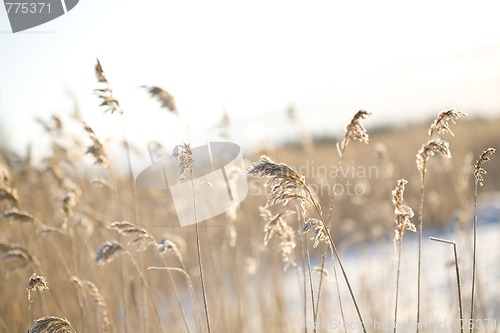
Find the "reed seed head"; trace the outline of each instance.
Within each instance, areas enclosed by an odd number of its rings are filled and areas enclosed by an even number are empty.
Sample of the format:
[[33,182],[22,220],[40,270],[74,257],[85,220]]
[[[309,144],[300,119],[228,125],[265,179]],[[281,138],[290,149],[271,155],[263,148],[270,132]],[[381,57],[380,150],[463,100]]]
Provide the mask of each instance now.
[[140,86],[149,92],[151,96],[155,98],[160,102],[162,107],[173,113],[178,114],[177,108],[174,96],[169,93],[163,89],[157,86]]
[[456,122],[460,117],[467,116],[464,112],[458,111],[454,108],[448,110],[440,112],[438,116],[434,122],[431,126],[428,131],[429,136],[431,137],[435,134],[443,134],[450,133],[453,137],[454,135],[449,126],[450,122],[456,125]]
[[279,249],[281,254],[282,260],[285,265],[284,270],[290,265],[297,267],[295,259],[294,250],[296,246],[294,230],[286,223],[285,219],[296,212],[288,210],[274,215],[265,207],[259,207],[261,217],[267,222],[264,228],[264,243],[266,246],[272,237],[276,234],[280,237]]
[[41,291],[44,290],[49,289],[45,277],[37,274],[33,273],[28,280],[28,286],[27,290],[28,294],[28,302],[32,304],[31,293],[31,292],[37,290]]
[[305,178],[292,168],[286,164],[282,163],[276,163],[266,156],[261,156],[261,160],[259,162],[255,163],[247,170],[247,174],[265,178],[266,180],[266,186],[270,187],[270,192],[268,193],[266,207],[269,207],[279,203],[286,205],[289,200],[298,200],[304,208],[306,200],[312,203],[316,203],[305,183]]
[[117,99],[114,99],[113,92],[107,79],[104,73],[103,67],[97,58],[97,62],[95,66],[95,72],[98,82],[102,84],[102,88],[95,89],[94,92],[101,100],[100,106],[106,106],[107,108],[103,113],[109,112],[112,114],[116,112],[123,115],[123,110],[120,105]]
[[52,316],[46,316],[48,317],[43,317],[36,320],[33,326],[29,329],[28,333],[76,333],[76,332],[67,319],[60,318]]
[[410,220],[414,215],[413,210],[408,206],[404,204],[404,197],[405,185],[409,182],[404,179],[399,179],[396,188],[392,192],[392,202],[394,206],[395,219],[396,225],[395,235],[394,242],[400,242],[402,241],[405,230],[416,232],[416,227]]
[[325,228],[324,224],[321,220],[314,218],[308,218],[304,223],[300,230],[299,229],[299,234],[303,235],[307,233],[312,229],[314,228],[315,229],[314,233],[314,237],[310,239],[314,240],[313,247],[314,249],[318,246],[320,242],[324,242],[330,245],[328,236],[325,230]]
[[122,235],[136,237],[127,244],[129,245],[138,245],[138,251],[144,251],[151,245],[155,245],[156,243],[154,237],[145,230],[145,229],[126,221],[120,222],[114,222],[110,224],[109,228],[116,231]]
[[483,176],[487,173],[485,169],[482,167],[485,162],[490,161],[491,156],[496,152],[496,148],[488,148],[482,152],[474,167],[474,174],[476,182],[476,183],[482,186],[484,181]]
[[343,139],[337,146],[338,151],[340,156],[342,156],[348,144],[351,139],[366,144],[369,142],[369,136],[365,129],[361,123],[361,120],[365,119],[372,114],[364,110],[359,110],[352,119],[350,123],[346,125],[345,129],[345,133]]
[[417,167],[420,172],[424,173],[426,169],[426,164],[429,158],[433,156],[437,153],[439,153],[448,158],[452,157],[449,147],[449,143],[443,140],[437,138],[435,139],[431,139],[428,143],[423,145],[417,154]]
[[91,154],[96,159],[95,163],[105,168],[109,166],[107,154],[102,144],[95,133],[92,129],[87,123],[83,122],[84,128],[92,142],[92,145],[87,148],[86,154]]
[[179,170],[180,176],[179,181],[183,179],[184,175],[187,170],[192,170],[192,166],[194,162],[192,154],[192,150],[189,144],[183,143],[185,144],[179,145],[178,145],[173,148],[172,155],[175,159],[179,161]]
[[106,241],[99,249],[96,255],[96,261],[97,265],[103,265],[108,263],[114,260],[117,256],[126,251],[117,241],[112,240],[110,241]]

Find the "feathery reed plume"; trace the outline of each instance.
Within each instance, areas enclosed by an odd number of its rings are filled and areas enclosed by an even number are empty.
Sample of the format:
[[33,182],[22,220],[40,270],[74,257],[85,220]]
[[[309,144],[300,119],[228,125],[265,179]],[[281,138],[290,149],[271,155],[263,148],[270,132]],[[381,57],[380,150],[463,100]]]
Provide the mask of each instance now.
[[264,228],[264,245],[267,245],[274,234],[278,235],[280,239],[279,249],[282,257],[282,262],[285,264],[284,268],[285,272],[290,264],[295,268],[297,268],[297,263],[296,265],[294,250],[296,246],[295,237],[293,229],[286,223],[285,219],[296,212],[288,210],[274,215],[265,207],[259,207],[261,217],[267,222]]
[[289,200],[298,200],[302,209],[302,216],[305,212],[305,202],[312,204],[318,212],[321,212],[321,208],[312,195],[305,182],[305,178],[292,168],[284,163],[279,163],[272,161],[268,156],[261,156],[260,162],[255,163],[247,170],[247,174],[266,178],[266,186],[270,187],[270,191],[267,196],[267,200],[266,207],[270,207],[276,204],[287,204]]
[[[429,237],[430,240],[439,242],[453,245],[454,254],[454,258],[456,271],[457,287],[458,297],[459,309],[460,329],[461,333],[463,333],[464,332],[463,327],[463,313],[462,304],[461,287],[460,278],[459,267],[457,251],[457,246],[456,242],[444,239],[433,237]],[[473,324],[470,326],[474,326]]]
[[446,157],[451,158],[451,153],[449,147],[449,143],[438,138],[436,139],[431,139],[428,143],[423,145],[417,154],[417,165],[418,169],[421,173],[421,174],[425,173],[426,169],[426,164],[430,157],[434,156],[437,153],[439,153]]
[[318,246],[320,242],[324,242],[329,245],[329,239],[327,234],[325,230],[325,227],[321,220],[319,220],[315,218],[308,218],[298,232],[299,234],[303,235],[313,228],[315,229],[314,233],[314,237],[310,239],[314,240],[313,247],[314,249]]
[[405,230],[416,232],[416,227],[410,220],[414,215],[413,210],[408,206],[404,204],[404,197],[405,185],[409,182],[404,179],[399,179],[396,187],[392,192],[392,202],[394,206],[394,210],[396,226],[394,241],[398,245],[397,258],[396,287],[395,296],[394,326],[394,333],[396,333],[397,325],[398,298],[399,292],[400,269],[401,259],[402,242]]
[[405,185],[409,182],[404,179],[400,179],[396,187],[392,192],[392,202],[394,206],[394,212],[396,217],[395,221],[397,226],[396,227],[394,241],[397,242],[402,242],[403,237],[405,230],[416,232],[416,227],[410,220],[414,215],[413,210],[408,206],[404,204],[404,197]]
[[16,204],[18,200],[18,196],[17,191],[13,186],[11,177],[9,171],[4,165],[0,163],[0,201],[3,200],[8,200]]
[[111,324],[110,322],[106,304],[104,298],[97,287],[92,281],[82,280],[75,276],[71,276],[71,281],[75,283],[79,286],[81,290],[86,289],[89,295],[95,303],[98,309],[99,315],[101,319],[101,331],[105,333],[110,332],[110,328]]
[[478,184],[479,186],[483,186],[483,182],[484,182],[483,176],[487,173],[482,167],[485,162],[490,161],[491,156],[496,152],[496,148],[488,148],[482,152],[474,167],[474,174],[475,180]]
[[136,237],[127,244],[129,245],[138,245],[138,251],[144,251],[151,245],[155,245],[156,242],[153,236],[148,233],[145,229],[126,221],[120,222],[114,222],[110,224],[108,228],[116,231],[122,235]]
[[148,91],[151,96],[151,97],[155,98],[161,103],[161,107],[162,107],[173,113],[178,114],[178,112],[174,96],[169,93],[163,89],[157,86],[141,86],[141,88],[143,88],[147,91]]
[[170,252],[174,253],[181,263],[183,263],[183,260],[182,255],[179,250],[178,245],[173,241],[167,239],[163,239],[158,242],[157,247],[158,252],[160,255],[164,255]]
[[17,269],[23,268],[31,265],[34,270],[39,270],[41,266],[40,261],[33,255],[28,252],[25,248],[20,245],[11,243],[0,243],[0,251],[4,252],[4,253],[1,259],[5,261],[9,260],[13,262],[8,269],[8,274]]
[[338,151],[340,156],[342,157],[346,147],[350,140],[355,140],[367,144],[369,140],[369,136],[365,129],[361,123],[361,120],[365,119],[372,114],[364,110],[359,110],[352,119],[350,123],[346,125],[345,130],[345,134],[342,141],[337,146]]
[[183,143],[185,144],[175,146],[172,151],[172,155],[175,159],[179,161],[179,171],[180,175],[179,180],[180,180],[184,179],[184,175],[186,171],[191,170],[194,161],[192,155],[192,150],[189,144]]
[[46,316],[36,320],[33,326],[29,329],[28,333],[76,333],[70,322],[66,319],[56,317],[52,316]]
[[449,121],[456,125],[456,122],[460,117],[467,116],[464,112],[458,111],[454,108],[448,110],[440,112],[440,113],[431,126],[428,131],[430,139],[434,134],[444,134],[448,133],[454,136],[454,134],[449,127]]
[[[490,161],[491,156],[496,152],[496,148],[488,148],[482,152],[475,164],[474,167],[475,189],[474,194],[474,210],[473,233],[473,256],[472,269],[471,306],[470,319],[471,323],[474,323],[475,289],[476,270],[477,252],[477,205],[478,187],[483,186],[484,180],[482,176],[486,174],[486,170],[484,170],[483,166],[485,162]],[[470,325],[469,332],[472,333],[475,325]]]
[[208,332],[211,333],[211,327],[209,313],[208,308],[208,304],[205,287],[205,283],[204,279],[202,262],[201,257],[201,249],[197,216],[197,212],[195,192],[193,180],[193,172],[192,167],[194,162],[191,148],[189,144],[184,143],[184,144],[175,146],[172,152],[173,157],[179,162],[179,171],[180,175],[178,182],[182,180],[183,176],[186,171],[189,171],[190,175],[189,180],[191,184],[193,199],[195,227],[197,254],[200,276],[202,293],[207,326]]
[[42,291],[48,289],[49,289],[45,277],[33,273],[28,280],[27,296],[28,298],[28,309],[30,316],[30,323],[32,320],[32,309],[31,307],[32,303],[31,292],[37,290]]
[[49,289],[46,280],[44,276],[38,275],[34,273],[29,277],[28,282],[28,286],[27,290],[28,294],[28,301],[31,305],[32,301],[31,296],[31,292],[34,291],[38,290],[40,291],[44,290]]
[[103,113],[109,112],[112,114],[116,112],[123,115],[123,110],[120,105],[117,99],[114,99],[113,92],[107,79],[99,59],[98,58],[95,67],[95,72],[98,82],[102,83],[102,87],[94,90],[95,94],[102,100],[100,106],[106,106],[107,108]]
[[102,144],[95,133],[92,129],[87,123],[83,122],[84,128],[92,142],[92,144],[87,149],[86,154],[91,154],[97,160],[94,162],[104,168],[108,168],[109,164],[107,154]]
[[5,210],[2,214],[2,218],[7,220],[13,223],[32,223],[37,224],[35,217],[29,213],[24,211],[21,211],[16,208],[12,208]]
[[95,258],[97,265],[103,265],[111,262],[119,255],[126,251],[121,244],[116,241],[112,240],[106,242],[102,244],[97,253]]
[[35,121],[42,126],[46,133],[47,133],[51,135],[58,135],[62,134],[63,127],[63,123],[61,119],[58,115],[52,114],[51,119],[52,123],[49,123],[40,118],[36,117]]

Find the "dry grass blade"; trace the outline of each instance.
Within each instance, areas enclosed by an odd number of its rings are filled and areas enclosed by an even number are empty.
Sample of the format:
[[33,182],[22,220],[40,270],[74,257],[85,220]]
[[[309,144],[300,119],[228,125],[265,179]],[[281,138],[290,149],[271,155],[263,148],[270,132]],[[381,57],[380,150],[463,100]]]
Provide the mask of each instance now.
[[105,168],[109,166],[107,154],[102,144],[95,133],[92,129],[87,123],[83,122],[84,128],[92,142],[92,145],[87,148],[86,154],[91,154],[96,159],[95,163]]
[[405,230],[416,232],[416,227],[410,220],[414,215],[413,210],[408,206],[404,204],[404,197],[405,185],[409,182],[404,179],[400,179],[396,187],[392,192],[392,202],[394,206],[395,219],[396,225],[395,235],[394,242],[401,242],[404,234]]
[[97,265],[103,265],[113,261],[117,256],[126,251],[117,241],[111,240],[112,241],[107,241],[102,245],[101,246],[98,251],[95,258]]
[[482,167],[485,162],[490,161],[491,156],[496,152],[496,148],[489,148],[485,150],[484,150],[477,161],[474,167],[474,176],[477,183],[481,186],[483,186],[483,182],[484,182],[483,176],[487,173]]
[[351,139],[367,144],[369,141],[369,136],[365,129],[361,123],[361,120],[365,119],[372,114],[364,110],[359,110],[352,119],[350,123],[346,125],[345,129],[345,133],[343,139],[337,146],[338,151],[341,158],[343,154],[347,145]]
[[110,224],[109,228],[116,231],[122,235],[136,237],[127,244],[129,245],[138,245],[138,251],[144,251],[151,245],[155,245],[156,242],[153,236],[148,233],[145,229],[126,221],[120,222],[114,222]]
[[117,99],[114,99],[113,92],[105,75],[101,63],[97,58],[97,62],[95,66],[95,73],[97,78],[99,82],[103,84],[103,88],[95,89],[94,92],[102,101],[100,106],[106,106],[107,108],[104,113],[111,112],[112,115],[115,111],[116,112],[123,115],[123,110],[120,105]]
[[169,111],[177,114],[178,113],[176,104],[174,96],[169,93],[163,89],[157,86],[140,86],[149,92],[151,96],[157,98],[160,102],[162,107],[167,109]]
[[448,158],[451,158],[451,153],[449,147],[449,143],[443,140],[436,138],[437,139],[432,139],[426,144],[424,144],[417,154],[417,165],[418,169],[421,173],[425,172],[426,164],[429,158],[433,156],[437,153],[439,153]]
[[51,316],[46,316],[48,317],[43,317],[36,320],[33,326],[29,329],[28,333],[76,333],[76,332],[67,319]]
[[450,133],[453,137],[454,134],[449,127],[449,121],[456,125],[456,122],[460,117],[467,116],[465,113],[458,111],[454,108],[447,110],[440,113],[431,126],[428,131],[429,136],[431,137],[435,134],[443,134]]

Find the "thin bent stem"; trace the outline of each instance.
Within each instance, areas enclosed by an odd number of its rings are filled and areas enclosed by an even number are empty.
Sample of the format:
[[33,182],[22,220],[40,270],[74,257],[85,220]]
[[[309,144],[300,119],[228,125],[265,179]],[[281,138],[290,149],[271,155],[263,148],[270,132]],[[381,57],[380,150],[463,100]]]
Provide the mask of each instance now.
[[207,325],[208,332],[211,333],[211,329],[208,308],[207,299],[204,280],[202,264],[201,255],[201,251],[199,233],[197,220],[196,205],[195,192],[193,180],[193,176],[192,169],[190,169],[190,181],[192,189],[193,197],[194,212],[195,224],[196,242],[197,248],[197,254],[200,273],[201,286],[203,299]]
[[417,317],[416,332],[418,333],[420,329],[420,320],[421,298],[421,267],[422,245],[423,219],[424,201],[424,189],[425,175],[426,163],[424,162],[421,175],[420,203],[419,212],[419,232],[418,255],[418,260],[417,283]]
[[[333,214],[335,199],[335,190],[338,184],[339,180],[339,173],[336,173],[334,185],[329,208],[329,230],[333,230]],[[315,322],[317,322],[323,284],[323,274],[321,274],[319,283],[317,300],[316,307],[316,313],[314,314],[314,318]],[[336,275],[335,261],[333,267],[334,267],[335,281],[337,292],[339,295],[339,304],[342,320],[345,323],[344,313],[342,300],[340,296],[340,290],[338,282]],[[326,255],[328,250],[326,247],[322,256],[321,271],[322,272],[324,271],[326,259]],[[341,151],[339,165],[342,166],[343,162],[343,158],[345,151],[346,146],[344,146]],[[344,331],[347,331],[344,324]]]
[[155,314],[160,325],[162,332],[164,333],[166,332],[164,327],[161,321],[161,318],[157,307],[155,303],[154,304],[153,294],[151,289],[147,281],[138,264],[131,254],[127,251],[124,252],[127,254],[138,273],[149,296],[151,302],[153,306]]
[[148,270],[167,270],[167,272],[173,271],[181,273],[185,278],[188,286],[189,291],[192,296],[193,305],[195,313],[196,319],[197,324],[199,332],[202,332],[201,323],[198,307],[194,301],[194,288],[191,279],[189,275],[184,269],[175,267],[170,267],[164,266],[166,267],[148,267]]
[[[313,286],[312,275],[310,261],[310,257],[308,245],[307,240],[305,235],[303,235],[303,239],[305,246],[306,254],[306,258],[308,269],[309,279],[309,283],[311,296],[312,314],[313,312],[314,325],[313,332],[316,333],[317,331],[317,327],[315,319],[316,310],[315,309],[314,291]],[[319,275],[322,275],[322,271],[321,274]]]
[[397,327],[397,320],[398,300],[399,289],[400,273],[401,256],[402,246],[402,240],[398,241],[397,265],[396,282],[395,301],[394,322],[394,328],[393,332],[396,333]]
[[[474,203],[474,211],[473,234],[473,253],[472,270],[471,305],[470,316],[470,320],[473,324],[474,316],[475,287],[476,273],[476,263],[477,257],[476,259],[477,241],[477,206],[478,184],[477,179],[475,184]],[[469,325],[469,332],[472,333],[475,325]]]
[[312,195],[306,187],[306,189],[310,197],[310,201],[312,202],[314,207],[318,214],[322,223],[329,242],[330,248],[332,255],[332,260],[336,256],[349,292],[357,313],[359,319],[364,333],[367,333],[366,328],[357,302],[353,291],[350,283],[345,269],[337,249],[330,232],[325,223],[322,214],[320,206],[316,202],[313,198]]
[[457,246],[456,242],[434,237],[429,237],[429,239],[435,241],[453,245],[454,255],[455,265],[456,271],[457,285],[458,299],[459,307],[460,325],[460,329],[461,333],[463,333],[464,332],[463,327],[463,312],[462,301],[461,286],[459,268],[457,250]]

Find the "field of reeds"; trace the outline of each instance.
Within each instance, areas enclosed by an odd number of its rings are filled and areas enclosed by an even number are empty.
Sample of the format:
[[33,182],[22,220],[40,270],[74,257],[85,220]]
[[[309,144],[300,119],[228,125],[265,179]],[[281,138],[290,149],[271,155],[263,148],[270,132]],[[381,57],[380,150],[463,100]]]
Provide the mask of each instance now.
[[[353,119],[332,119],[346,124],[344,135],[313,142],[304,133],[295,143],[277,148],[262,147],[262,151],[245,157],[249,193],[245,200],[225,213],[203,222],[181,227],[169,192],[138,187],[131,169],[129,139],[124,130],[120,139],[127,165],[120,165],[110,158],[109,148],[79,113],[40,120],[51,143],[51,153],[35,165],[29,152],[24,157],[5,150],[0,157],[0,332],[500,332],[500,195],[500,168],[495,149],[500,141],[499,119],[479,119],[455,109],[438,112],[427,124],[371,131],[369,111],[353,112]],[[124,112],[99,61],[96,66],[96,112],[104,112],[118,121]],[[193,155],[189,143],[180,142],[171,153],[179,164],[179,181],[193,183]],[[177,113],[174,97],[159,87],[144,87],[168,112]],[[298,122],[292,109],[283,121]],[[76,126],[80,132],[67,130]]]

